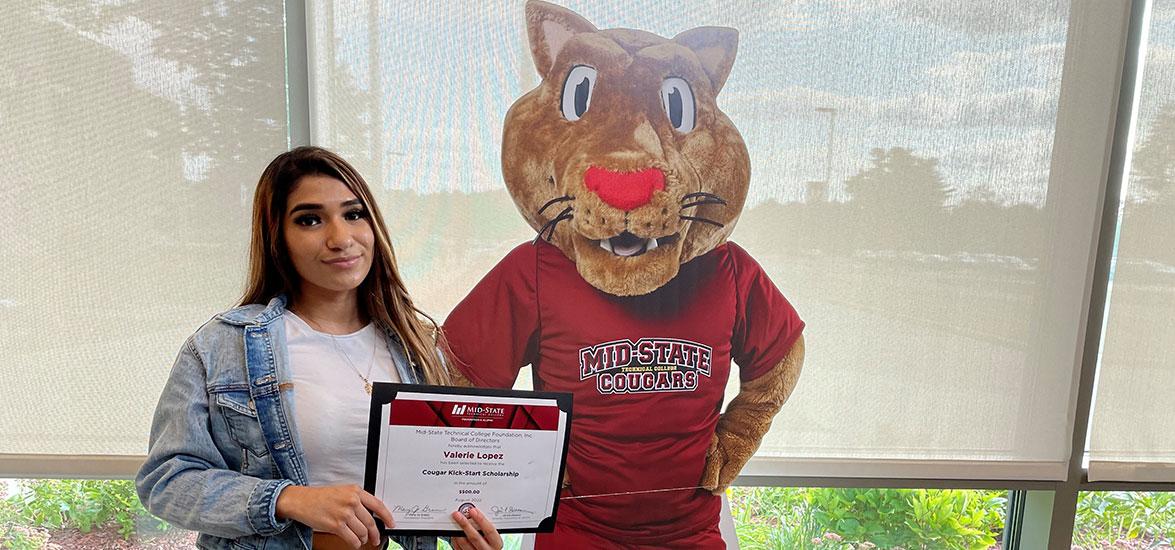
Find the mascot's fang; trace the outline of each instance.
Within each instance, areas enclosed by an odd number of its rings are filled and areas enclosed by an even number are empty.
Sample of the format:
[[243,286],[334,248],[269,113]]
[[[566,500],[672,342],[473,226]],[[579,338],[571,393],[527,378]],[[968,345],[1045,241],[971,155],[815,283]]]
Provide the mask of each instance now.
[[658,248],[658,239],[652,238],[641,240],[637,237],[628,233],[619,236],[607,239],[603,239],[599,241],[600,247],[616,255],[627,257],[640,255]]

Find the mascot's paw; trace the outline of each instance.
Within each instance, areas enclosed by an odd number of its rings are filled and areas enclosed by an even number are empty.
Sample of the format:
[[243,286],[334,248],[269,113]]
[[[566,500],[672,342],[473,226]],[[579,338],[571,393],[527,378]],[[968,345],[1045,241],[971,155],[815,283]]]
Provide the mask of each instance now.
[[703,488],[710,491],[715,494],[720,494],[725,490],[725,486],[720,486],[719,480],[723,462],[718,446],[719,439],[716,433],[712,437],[706,457],[706,462],[703,474],[700,483]]
[[722,494],[736,478],[757,447],[739,439],[731,434],[719,432],[713,436],[707,455],[706,463],[700,484],[705,489],[716,495]]
[[805,350],[802,334],[793,345],[787,356],[771,370],[755,379],[741,382],[739,393],[721,416],[707,452],[706,464],[700,485],[716,494],[723,492],[736,477],[758,448],[763,437],[769,429],[772,420],[794,388],[801,369]]

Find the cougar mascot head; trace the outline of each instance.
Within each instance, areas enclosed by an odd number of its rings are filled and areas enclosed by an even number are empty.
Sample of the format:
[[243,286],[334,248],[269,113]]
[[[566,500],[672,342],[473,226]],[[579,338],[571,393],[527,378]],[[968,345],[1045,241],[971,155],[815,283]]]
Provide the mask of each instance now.
[[[667,39],[640,30],[600,29],[567,9],[533,0],[525,6],[530,49],[542,83],[516,101],[505,117],[502,160],[505,183],[519,210],[538,235],[534,242],[518,246],[483,278],[445,322],[455,381],[482,386],[511,386],[521,366],[532,365],[536,389],[573,393],[574,409],[563,494],[553,534],[538,536],[536,548],[610,548],[625,544],[680,548],[724,548],[717,529],[720,494],[751,456],[798,378],[803,356],[802,321],[749,253],[727,240],[743,206],[749,185],[749,157],[741,136],[715,102],[735,61],[738,35],[734,29],[701,26]],[[732,358],[740,367],[740,393],[719,416]]]
[[624,29],[599,30],[572,11],[535,1],[526,6],[531,52],[543,83],[519,99],[506,115],[503,144],[503,170],[506,184],[527,222],[574,261],[585,280],[602,291],[619,296],[647,294],[674,278],[681,264],[714,248],[728,237],[743,205],[749,184],[749,159],[742,137],[715,101],[731,70],[737,49],[738,32],[730,28],[702,27],[686,31],[669,40],[644,31]]

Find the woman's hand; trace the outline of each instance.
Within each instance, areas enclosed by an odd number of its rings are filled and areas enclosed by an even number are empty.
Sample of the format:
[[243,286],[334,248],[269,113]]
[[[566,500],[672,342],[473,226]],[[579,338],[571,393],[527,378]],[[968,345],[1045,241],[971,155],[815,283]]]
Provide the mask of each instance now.
[[372,517],[373,513],[382,520],[387,528],[394,527],[394,522],[391,513],[381,501],[357,485],[344,485],[320,487],[295,486],[287,487],[280,492],[276,504],[276,513],[279,518],[287,518],[305,524],[314,530],[336,535],[352,548],[359,548],[370,541],[374,543],[379,542],[381,534]]
[[452,537],[451,546],[456,550],[501,550],[503,546],[503,540],[490,520],[483,515],[477,508],[469,508],[469,519],[460,512],[455,511],[451,515],[468,537]]

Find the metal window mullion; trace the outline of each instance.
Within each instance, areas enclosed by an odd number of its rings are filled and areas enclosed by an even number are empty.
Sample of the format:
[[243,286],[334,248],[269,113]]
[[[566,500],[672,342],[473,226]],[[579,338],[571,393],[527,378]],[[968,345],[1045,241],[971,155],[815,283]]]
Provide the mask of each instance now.
[[1025,501],[1027,498],[1027,491],[1021,490],[1010,490],[1008,493],[1008,502],[1006,507],[1005,524],[1002,543],[1002,548],[1009,550],[1016,550],[1021,548],[1021,533],[1025,508]]
[[308,48],[307,4],[305,0],[285,0],[284,6],[286,59],[287,143],[289,148],[311,144],[310,70]]
[[48,478],[71,479],[133,479],[145,460],[145,456],[139,455],[64,455],[0,453],[0,477],[22,479],[41,479]]
[[[1118,58],[1116,105],[1107,152],[1108,160],[1104,174],[1105,185],[1095,252],[1089,303],[1073,419],[1073,427],[1069,471],[1066,481],[1058,486],[1052,500],[1049,527],[1048,548],[1052,550],[1067,550],[1071,547],[1078,495],[1086,487],[1083,460],[1086,447],[1096,372],[1102,341],[1106,308],[1109,297],[1110,266],[1118,223],[1120,200],[1125,178],[1125,161],[1127,155],[1137,73],[1142,56],[1140,50],[1147,0],[1132,0],[1122,24],[1125,28],[1121,39],[1117,41],[1090,39],[1083,45],[1086,56],[1106,69],[1107,62],[1093,51],[1099,49]],[[1120,16],[1121,5],[1114,3],[1094,3],[1083,6],[1087,20],[1114,21]],[[1095,114],[1099,109],[1090,109],[1090,114]]]
[[739,475],[732,484],[736,486],[809,488],[876,488],[899,489],[957,489],[980,490],[1053,490],[1059,481],[1030,480],[981,479],[909,478],[857,477],[816,477],[757,475]]

